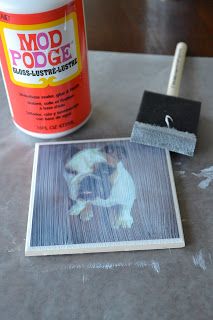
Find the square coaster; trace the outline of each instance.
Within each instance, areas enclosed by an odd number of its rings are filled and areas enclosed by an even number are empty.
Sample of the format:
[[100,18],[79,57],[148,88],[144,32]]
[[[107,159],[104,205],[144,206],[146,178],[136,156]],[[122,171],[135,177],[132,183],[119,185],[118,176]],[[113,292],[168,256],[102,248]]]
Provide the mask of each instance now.
[[132,143],[127,139],[117,139],[46,143],[36,144],[27,230],[25,253],[27,256],[119,251],[175,248],[185,246],[170,157],[169,152],[162,149]]

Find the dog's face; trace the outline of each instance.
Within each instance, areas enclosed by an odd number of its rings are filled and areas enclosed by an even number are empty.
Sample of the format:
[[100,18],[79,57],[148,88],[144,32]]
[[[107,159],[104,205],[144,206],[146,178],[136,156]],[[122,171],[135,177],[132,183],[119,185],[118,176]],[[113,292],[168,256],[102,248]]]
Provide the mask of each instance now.
[[73,200],[78,200],[91,201],[97,199],[97,198],[108,199],[110,195],[111,189],[113,187],[114,177],[116,175],[117,165],[120,159],[121,154],[125,151],[119,149],[119,151],[113,147],[107,146],[101,149],[99,148],[90,148],[80,151],[76,153],[71,157],[66,160],[65,164],[66,176],[66,180],[68,185],[70,198]]

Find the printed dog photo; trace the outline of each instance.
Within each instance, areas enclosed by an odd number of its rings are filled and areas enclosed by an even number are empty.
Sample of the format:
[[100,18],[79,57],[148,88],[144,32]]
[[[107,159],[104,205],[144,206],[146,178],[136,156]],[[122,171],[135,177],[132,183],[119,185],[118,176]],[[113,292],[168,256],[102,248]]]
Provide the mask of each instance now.
[[125,156],[125,147],[114,145],[107,145],[102,148],[89,148],[79,151],[67,159],[65,165],[64,177],[66,181],[69,192],[69,196],[72,205],[69,210],[69,215],[79,215],[83,221],[87,221],[93,218],[93,206],[109,208],[117,205],[118,210],[112,226],[115,228],[123,227],[124,228],[130,228],[133,222],[133,218],[131,212],[136,196],[136,192],[133,180],[130,174],[122,162],[122,156]]
[[173,246],[179,247],[183,245],[182,230],[178,223],[179,215],[178,207],[172,187],[167,158],[165,150],[132,143],[127,139],[114,139],[116,140],[91,141],[38,144],[36,148],[33,174],[26,249],[27,255],[74,253],[107,251],[120,250],[136,250],[137,246],[143,249],[150,245],[154,248]]

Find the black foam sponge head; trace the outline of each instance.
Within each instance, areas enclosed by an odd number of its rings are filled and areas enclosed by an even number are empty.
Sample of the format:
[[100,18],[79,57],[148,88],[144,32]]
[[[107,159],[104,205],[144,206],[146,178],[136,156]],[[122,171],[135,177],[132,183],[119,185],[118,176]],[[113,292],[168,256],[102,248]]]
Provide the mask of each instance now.
[[137,121],[143,123],[157,126],[164,127],[174,128],[179,131],[192,133],[196,135],[197,131],[201,107],[201,103],[199,102],[181,98],[145,91],[143,97],[139,112],[137,117]]

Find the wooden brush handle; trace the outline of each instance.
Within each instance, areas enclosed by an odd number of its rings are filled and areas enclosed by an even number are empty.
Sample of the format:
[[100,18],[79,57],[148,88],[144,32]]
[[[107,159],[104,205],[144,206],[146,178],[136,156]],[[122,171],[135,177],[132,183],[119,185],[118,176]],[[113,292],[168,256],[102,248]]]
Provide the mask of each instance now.
[[174,57],[171,71],[168,86],[167,91],[167,95],[174,96],[178,96],[179,94],[180,84],[182,77],[183,69],[186,55],[187,49],[187,45],[183,42],[181,42],[177,44],[175,53]]

